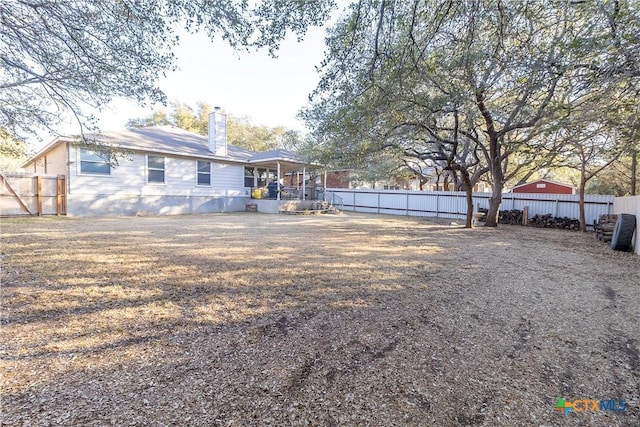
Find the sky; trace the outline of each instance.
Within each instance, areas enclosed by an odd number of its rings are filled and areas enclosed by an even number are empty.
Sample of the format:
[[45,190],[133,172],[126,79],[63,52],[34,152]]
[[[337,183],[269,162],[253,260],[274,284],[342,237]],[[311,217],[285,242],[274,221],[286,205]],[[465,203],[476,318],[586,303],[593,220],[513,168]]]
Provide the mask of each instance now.
[[[205,34],[180,34],[181,43],[175,50],[177,71],[170,73],[159,81],[159,87],[166,93],[168,102],[179,101],[194,106],[200,100],[214,107],[218,106],[228,114],[238,117],[248,116],[254,124],[273,127],[280,126],[296,130],[304,130],[304,124],[296,118],[298,111],[308,103],[308,95],[316,88],[319,78],[316,68],[324,57],[325,28],[310,28],[302,42],[297,42],[295,36],[289,36],[282,44],[275,58],[270,57],[266,50],[246,52],[235,51],[222,40],[211,41]],[[129,119],[148,116],[155,109],[170,109],[161,105],[140,107],[134,102],[117,98],[98,114],[100,128],[104,130],[122,129]]]

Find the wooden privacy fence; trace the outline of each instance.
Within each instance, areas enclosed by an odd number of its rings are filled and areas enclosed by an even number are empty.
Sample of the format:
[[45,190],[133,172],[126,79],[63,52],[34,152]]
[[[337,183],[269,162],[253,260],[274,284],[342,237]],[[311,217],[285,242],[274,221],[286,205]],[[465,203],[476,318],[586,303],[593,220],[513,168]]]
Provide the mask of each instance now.
[[[327,191],[336,195],[342,200],[344,210],[351,211],[416,216],[432,216],[456,219],[463,219],[466,215],[466,203],[465,192],[433,191],[356,190],[350,189],[328,188]],[[522,210],[528,205],[528,216],[551,214],[556,217],[579,218],[579,195],[526,193],[504,193],[501,209],[506,210],[516,209]],[[585,195],[585,206],[586,224],[593,224],[593,219],[597,220],[601,214],[612,214],[614,196],[604,195]],[[491,193],[472,193],[475,212],[480,208],[488,208]]]
[[16,173],[5,173],[0,175],[0,216],[40,215],[66,215],[66,180],[64,175],[53,176]]

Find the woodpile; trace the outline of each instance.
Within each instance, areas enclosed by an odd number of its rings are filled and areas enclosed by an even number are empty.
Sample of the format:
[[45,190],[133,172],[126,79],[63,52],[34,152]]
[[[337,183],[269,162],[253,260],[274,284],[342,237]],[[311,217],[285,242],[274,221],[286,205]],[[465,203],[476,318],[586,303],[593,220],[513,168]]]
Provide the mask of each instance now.
[[[523,225],[523,211],[515,209],[511,210],[500,211],[498,221],[500,224],[519,225]],[[489,209],[483,208],[478,208],[479,215],[483,215],[479,220],[484,222],[486,220],[486,216]]]
[[514,225],[523,225],[523,211],[515,209],[511,209],[513,210],[508,210],[500,211],[499,216],[499,223],[503,224]]
[[554,217],[550,214],[542,215],[535,214],[529,221],[529,225],[534,227],[545,228],[565,229],[567,230],[578,231],[580,228],[580,224],[579,220],[566,217]]
[[[580,229],[580,222],[576,219],[565,217],[554,217],[550,214],[542,215],[536,214],[526,222],[523,210],[514,209],[510,210],[500,211],[498,223],[502,224],[515,225],[526,225],[541,228],[546,228],[563,229],[577,231]],[[478,211],[486,216],[488,210],[485,208],[479,208]]]
[[596,238],[603,242],[611,242],[613,234],[618,215],[613,214],[611,215],[604,214],[599,216],[597,223],[594,219],[594,229],[596,233]]

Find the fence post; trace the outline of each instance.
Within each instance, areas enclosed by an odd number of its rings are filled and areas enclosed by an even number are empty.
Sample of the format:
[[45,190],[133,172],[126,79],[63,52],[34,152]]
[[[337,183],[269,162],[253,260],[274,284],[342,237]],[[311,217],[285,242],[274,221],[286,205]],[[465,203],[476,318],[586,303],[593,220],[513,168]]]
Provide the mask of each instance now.
[[56,182],[57,183],[56,188],[56,195],[57,199],[56,208],[56,215],[59,216],[62,214],[66,214],[63,203],[63,199],[65,190],[65,175],[58,175]]
[[406,216],[409,216],[409,191],[407,191],[406,196]]
[[37,214],[38,216],[42,216],[43,209],[42,190],[42,177],[40,176],[36,176],[36,185],[37,207]]
[[377,212],[379,215],[380,211],[381,198],[381,194],[379,191],[377,194]]
[[439,193],[436,193],[436,213],[436,217],[439,217]]

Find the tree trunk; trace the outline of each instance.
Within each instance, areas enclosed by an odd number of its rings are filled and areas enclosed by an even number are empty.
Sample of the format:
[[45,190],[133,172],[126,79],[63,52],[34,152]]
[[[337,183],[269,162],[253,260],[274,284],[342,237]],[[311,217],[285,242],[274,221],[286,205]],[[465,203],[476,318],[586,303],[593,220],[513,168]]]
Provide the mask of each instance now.
[[584,200],[585,202],[585,189],[587,180],[586,175],[585,164],[583,163],[581,168],[581,172],[579,188],[579,210],[580,232],[586,232],[586,224],[585,205]]
[[476,102],[480,112],[485,120],[487,134],[489,138],[488,145],[488,162],[493,183],[492,195],[489,199],[489,206],[485,226],[490,227],[498,227],[498,217],[502,199],[502,191],[504,187],[504,173],[502,167],[500,137],[496,130],[492,116],[485,103],[485,96],[483,90],[476,90]]
[[473,215],[474,211],[473,200],[473,188],[468,172],[465,170],[461,170],[460,173],[463,183],[462,183],[465,191],[465,195],[467,206],[466,219],[465,228],[473,228]]
[[503,181],[494,181],[492,188],[492,194],[489,200],[489,205],[486,219],[485,226],[492,227],[497,227],[498,223],[498,218],[502,200],[502,193],[504,186]]
[[637,184],[637,166],[638,156],[639,152],[635,150],[632,150],[631,155],[632,157],[631,162],[632,160],[631,167],[631,184],[630,193],[632,196],[637,194],[636,186]]

